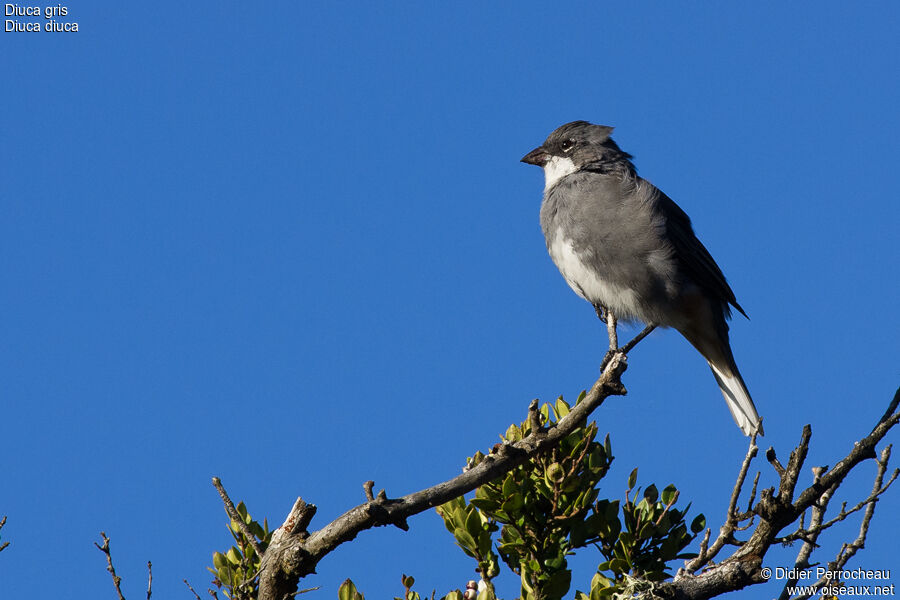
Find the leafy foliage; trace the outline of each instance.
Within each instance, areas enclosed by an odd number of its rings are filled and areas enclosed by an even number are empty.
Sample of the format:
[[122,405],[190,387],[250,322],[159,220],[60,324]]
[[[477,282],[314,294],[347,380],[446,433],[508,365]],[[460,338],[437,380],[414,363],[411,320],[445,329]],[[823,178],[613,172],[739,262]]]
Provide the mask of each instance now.
[[[459,546],[478,562],[478,569],[493,596],[491,580],[499,574],[497,555],[521,580],[521,600],[561,599],[570,589],[572,576],[566,557],[588,545],[598,548],[603,558],[591,583],[590,593],[577,592],[579,600],[595,600],[624,590],[637,580],[651,582],[667,578],[667,563],[674,559],[691,557],[681,552],[706,525],[702,515],[696,518],[688,531],[685,516],[687,509],[679,510],[674,507],[678,497],[678,490],[670,484],[660,495],[655,485],[648,486],[642,493],[636,488],[637,470],[632,471],[624,502],[599,499],[599,483],[606,476],[613,459],[609,437],[601,443],[596,440],[598,429],[593,421],[575,430],[552,451],[523,464],[499,479],[478,488],[472,500],[456,499],[440,507],[438,511]],[[560,397],[552,406],[545,404],[540,410],[545,424],[554,423],[568,414],[570,406]],[[511,425],[502,440],[505,444],[517,441],[530,434],[531,424]],[[485,458],[480,453],[471,460],[474,465]],[[498,530],[500,534],[494,551],[494,535]]]
[[[501,574],[501,562],[521,579],[521,600],[561,600],[570,590],[573,577],[566,558],[591,545],[602,555],[588,592],[576,591],[574,600],[600,600],[617,595],[628,597],[668,577],[668,562],[693,556],[682,551],[706,525],[702,514],[688,526],[685,519],[688,508],[676,509],[679,491],[671,484],[660,493],[653,483],[642,490],[637,485],[638,469],[631,471],[624,500],[600,499],[600,484],[614,461],[609,436],[599,443],[597,424],[583,423],[551,450],[530,460],[501,477],[476,489],[473,499],[455,498],[436,509],[461,550],[475,561],[483,583],[470,582],[465,591],[453,590],[440,600],[497,600],[493,580]],[[260,558],[235,521],[228,528],[236,543],[226,552],[213,554],[214,584],[233,600],[249,600],[257,598]],[[560,397],[555,403],[541,406],[541,427],[558,422],[569,414],[570,406]],[[243,502],[236,509],[264,551],[273,533],[250,517]],[[532,424],[528,422],[510,426],[500,443],[517,442],[531,433]],[[338,589],[339,600],[366,600],[349,578]],[[414,577],[403,574],[401,580],[404,595],[393,600],[422,600],[413,589]],[[469,462],[473,467],[486,458],[479,452]]]

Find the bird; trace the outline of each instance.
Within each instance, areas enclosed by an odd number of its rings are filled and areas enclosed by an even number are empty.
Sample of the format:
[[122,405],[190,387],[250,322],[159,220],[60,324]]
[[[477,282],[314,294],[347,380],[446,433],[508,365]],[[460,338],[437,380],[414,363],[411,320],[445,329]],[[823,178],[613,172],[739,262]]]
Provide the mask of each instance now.
[[642,321],[648,325],[678,330],[706,360],[736,423],[745,435],[763,434],[762,422],[733,356],[728,333],[732,307],[747,317],[717,263],[695,234],[689,217],[673,200],[647,180],[638,175],[630,154],[621,150],[611,137],[613,127],[576,120],[556,128],[541,145],[524,156],[520,161],[544,168],[545,181],[539,219],[551,258],[572,290],[596,307],[598,316],[625,321]]

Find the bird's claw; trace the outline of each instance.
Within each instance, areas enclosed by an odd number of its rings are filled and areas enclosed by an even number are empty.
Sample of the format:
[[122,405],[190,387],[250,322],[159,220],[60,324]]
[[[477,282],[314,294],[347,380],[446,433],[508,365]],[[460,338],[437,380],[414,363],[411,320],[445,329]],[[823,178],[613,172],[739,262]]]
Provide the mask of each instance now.
[[616,354],[622,350],[618,348],[616,349],[611,349],[607,351],[604,357],[601,362],[600,371],[603,372]]

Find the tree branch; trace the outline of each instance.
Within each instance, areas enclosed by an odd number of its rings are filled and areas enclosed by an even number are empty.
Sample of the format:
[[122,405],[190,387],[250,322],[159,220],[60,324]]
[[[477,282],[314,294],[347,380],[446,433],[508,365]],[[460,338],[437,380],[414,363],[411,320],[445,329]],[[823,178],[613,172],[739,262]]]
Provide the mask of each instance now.
[[118,576],[113,565],[110,548],[110,540],[104,532],[100,532],[103,542],[102,546],[94,542],[94,545],[102,552],[106,555],[107,562],[108,564],[107,569],[111,576],[118,596],[118,600],[125,600],[120,586],[121,582],[121,577]]
[[[698,557],[686,563],[672,581],[660,584],[653,592],[659,597],[683,600],[703,600],[765,581],[759,568],[770,546],[784,540],[803,539],[804,543],[795,562],[796,568],[806,568],[820,532],[865,506],[865,511],[857,538],[853,542],[843,545],[835,560],[828,564],[830,570],[840,570],[859,548],[863,548],[877,500],[893,482],[900,473],[896,470],[888,482],[884,483],[890,452],[890,445],[877,455],[874,448],[900,420],[898,393],[894,397],[887,411],[868,436],[855,443],[845,457],[829,470],[825,467],[814,469],[814,482],[795,497],[794,493],[800,471],[807,456],[811,435],[810,425],[804,427],[799,444],[791,453],[786,466],[779,463],[772,448],[765,455],[780,477],[777,492],[772,488],[762,490],[759,500],[754,506],[756,486],[755,480],[748,512],[736,515],[737,500],[756,450],[754,440],[744,460],[730,500],[725,522],[716,541],[708,548],[709,534],[703,539]],[[871,494],[848,512],[843,504],[838,518],[825,521],[825,513],[832,496],[852,469],[861,462],[870,458],[876,460],[878,467]],[[733,532],[741,530],[740,522],[757,516],[759,520],[749,539],[743,542],[734,539]],[[737,549],[719,565],[712,565],[712,559],[726,543],[736,545]],[[801,522],[797,532],[779,538],[777,533],[800,518]],[[809,527],[803,523],[803,514],[812,507]],[[780,600],[788,598],[787,586],[782,590]],[[814,585],[821,587],[830,583],[824,578]],[[705,566],[705,571],[695,574]]]
[[250,530],[247,524],[238,512],[218,477],[213,477],[212,482],[223,501],[225,509],[231,520],[237,524],[242,533],[247,539],[259,556],[263,556],[263,551],[256,537]]
[[[733,489],[726,514],[726,521],[720,530],[720,534],[713,543],[712,547],[707,550],[705,544],[701,544],[701,551],[697,557],[686,564],[684,568],[686,572],[693,573],[710,563],[726,543],[733,540],[733,534],[739,522],[739,516],[737,512],[737,503],[751,463],[758,453],[758,447],[756,443],[757,434],[755,432],[751,437],[749,447],[741,466],[735,485]],[[708,543],[708,533],[704,541]]]
[[[454,478],[423,490],[395,499],[389,499],[384,495],[351,509],[321,529],[307,535],[305,529],[316,508],[298,499],[283,527],[274,532],[272,541],[263,557],[260,579],[259,600],[284,600],[295,592],[300,578],[313,572],[318,562],[342,543],[352,540],[361,532],[376,526],[393,525],[405,528],[407,518],[460,496],[483,484],[495,479],[531,458],[556,446],[561,440],[586,422],[589,415],[611,395],[623,395],[627,392],[619,379],[627,367],[627,358],[623,352],[615,352],[607,367],[582,400],[572,408],[571,412],[548,429],[533,428],[528,436],[515,443],[497,445],[481,462]],[[297,527],[299,516],[292,527],[287,527],[300,503],[312,509],[302,528]]]
[[[887,485],[882,485],[884,476],[886,472],[891,453],[891,445],[882,450],[880,459],[876,459],[878,467],[873,485],[872,493],[864,503],[866,507],[857,537],[853,542],[843,544],[836,558],[828,563],[826,575],[821,578],[813,585],[816,590],[833,584],[834,580],[830,577],[830,573],[842,570],[849,560],[859,549],[863,548],[866,540],[870,523],[873,516],[876,502],[878,498],[896,478],[898,474],[896,469]],[[841,513],[848,515],[854,511],[846,512],[842,509]]]
[[[4,525],[5,525],[7,520],[7,516],[4,515],[0,520],[0,529],[1,531]],[[3,551],[7,546],[8,548],[10,541],[9,543],[8,541],[1,544],[0,545],[0,551]]]

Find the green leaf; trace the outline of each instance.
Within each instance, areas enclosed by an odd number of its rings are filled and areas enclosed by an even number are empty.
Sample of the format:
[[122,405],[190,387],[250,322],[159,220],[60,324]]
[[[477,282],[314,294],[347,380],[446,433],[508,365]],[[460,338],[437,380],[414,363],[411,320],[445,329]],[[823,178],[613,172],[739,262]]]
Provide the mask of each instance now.
[[704,514],[699,514],[692,522],[690,527],[693,534],[697,534],[706,528],[706,522]]
[[504,497],[508,497],[517,492],[518,486],[515,480],[514,473],[510,472],[503,481],[502,486],[502,492],[501,492]]
[[628,481],[628,490],[634,489],[637,481],[638,472],[638,468],[635,468],[629,476]]
[[218,578],[223,584],[230,585],[233,577],[231,568],[227,566],[223,566],[217,570],[216,574]]
[[500,507],[500,502],[491,499],[481,498],[473,498],[470,502],[471,505],[483,511],[492,512],[496,510]]
[[545,404],[540,407],[540,412],[543,417],[542,423],[547,423],[550,419],[550,408],[549,404]]
[[544,560],[544,566],[551,570],[557,570],[565,566],[566,563],[564,557],[555,557]]
[[608,502],[605,508],[605,520],[608,522],[618,521],[619,504],[619,500],[614,500],[616,501]]
[[568,591],[571,583],[571,571],[566,569],[553,572],[550,576],[548,581],[542,586],[545,597],[551,600],[561,599]]
[[609,562],[610,570],[619,575],[628,573],[630,571],[630,567],[629,563],[625,559],[619,558],[615,558]]
[[455,537],[463,549],[468,549],[473,556],[477,551],[477,545],[472,535],[462,528],[457,528],[454,532]]
[[338,592],[339,600],[356,600],[359,595],[356,587],[349,578],[343,582],[339,588]]
[[514,493],[504,502],[501,507],[504,512],[508,514],[515,513],[521,510],[525,502],[523,496],[517,493]]
[[670,505],[673,501],[678,490],[674,485],[670,484],[663,491],[661,497],[662,501],[664,505]]
[[466,530],[473,538],[477,538],[480,533],[484,530],[480,516],[477,511],[474,510],[466,517],[464,526]]

